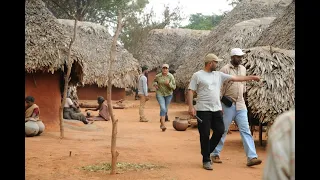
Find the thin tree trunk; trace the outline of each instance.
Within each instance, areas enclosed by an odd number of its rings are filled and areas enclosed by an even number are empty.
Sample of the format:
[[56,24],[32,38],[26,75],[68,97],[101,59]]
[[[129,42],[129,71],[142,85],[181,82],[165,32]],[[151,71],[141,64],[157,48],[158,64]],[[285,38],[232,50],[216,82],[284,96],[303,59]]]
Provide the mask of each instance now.
[[63,111],[64,105],[66,101],[67,92],[68,88],[69,81],[70,79],[70,75],[72,67],[71,52],[71,48],[73,43],[74,43],[76,36],[77,19],[75,19],[74,28],[74,32],[73,37],[70,42],[69,45],[68,55],[67,66],[67,73],[64,77],[65,84],[64,85],[64,89],[62,102],[60,106],[59,112],[60,118],[60,138],[64,138],[64,132],[63,115]]
[[122,20],[121,22],[122,17],[122,13],[118,11],[117,27],[113,40],[110,53],[110,62],[108,74],[108,78],[107,95],[107,99],[108,109],[110,113],[112,122],[112,129],[111,148],[112,159],[111,166],[111,170],[110,174],[116,174],[116,168],[117,158],[119,154],[116,150],[117,127],[118,119],[115,119],[115,117],[113,113],[113,108],[111,100],[112,87],[113,67],[116,55],[116,47],[118,38],[122,28]]

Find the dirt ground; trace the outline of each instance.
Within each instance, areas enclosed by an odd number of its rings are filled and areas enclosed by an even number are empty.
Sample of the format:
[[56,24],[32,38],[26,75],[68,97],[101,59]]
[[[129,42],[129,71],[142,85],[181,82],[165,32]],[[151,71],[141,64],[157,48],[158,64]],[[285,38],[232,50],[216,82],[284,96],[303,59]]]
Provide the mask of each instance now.
[[[100,121],[90,125],[84,125],[80,123],[65,123],[65,139],[59,139],[59,131],[47,129],[40,137],[25,137],[25,170],[27,180],[50,180],[54,179],[67,180],[98,180],[102,179],[119,180],[146,180],[150,179],[169,180],[210,180],[214,179],[227,180],[257,180],[262,178],[264,163],[266,156],[266,148],[258,145],[258,132],[254,133],[255,141],[258,155],[263,160],[263,164],[253,167],[247,167],[245,153],[242,144],[239,132],[235,131],[227,136],[225,145],[221,154],[222,164],[213,164],[214,171],[208,171],[203,169],[201,160],[199,134],[197,128],[189,128],[185,131],[176,131],[172,126],[172,122],[175,116],[183,117],[187,117],[187,106],[183,104],[172,103],[169,108],[169,118],[171,121],[166,123],[167,127],[166,131],[162,132],[159,127],[159,107],[153,93],[147,104],[145,113],[150,122],[139,122],[139,117],[138,110],[139,100],[135,101],[133,96],[128,96],[126,100],[135,105],[127,109],[114,109],[115,116],[119,120],[118,127],[117,150],[119,153],[118,162],[137,163],[151,163],[157,165],[163,166],[163,168],[159,168],[136,171],[129,171],[119,174],[114,175],[104,172],[93,172],[82,170],[81,167],[101,163],[106,163],[111,162],[111,154],[110,150],[111,142],[111,133],[112,125],[110,121]],[[69,156],[71,150],[71,156]]]

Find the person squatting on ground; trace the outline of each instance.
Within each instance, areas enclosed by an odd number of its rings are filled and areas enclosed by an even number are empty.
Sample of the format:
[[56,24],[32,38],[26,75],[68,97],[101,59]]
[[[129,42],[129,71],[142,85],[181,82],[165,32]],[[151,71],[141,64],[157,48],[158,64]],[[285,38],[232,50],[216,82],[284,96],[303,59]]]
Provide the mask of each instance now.
[[272,124],[268,133],[267,156],[263,174],[263,180],[295,180],[295,110],[293,109],[282,114],[276,118],[273,124]]
[[[89,122],[90,121],[109,121],[110,119],[111,118],[109,113],[107,101],[101,96],[100,95],[97,99],[98,107],[93,109],[94,108],[89,108],[84,110],[87,112]],[[91,117],[90,113],[86,111],[89,111],[87,110],[98,111],[99,111],[99,115],[97,116]]]
[[165,117],[168,111],[168,107],[172,99],[173,94],[173,90],[177,89],[176,88],[176,85],[174,77],[170,72],[169,74],[169,65],[167,64],[163,64],[162,67],[162,73],[157,74],[153,82],[153,85],[156,89],[156,98],[160,106],[160,128],[164,131],[166,130],[165,121]]
[[[226,81],[223,85],[221,91],[221,96],[229,97],[231,104],[230,108],[227,104],[222,103],[223,117],[225,128],[224,133],[217,146],[211,154],[212,162],[217,163],[222,163],[219,155],[224,145],[225,139],[232,120],[234,120],[238,126],[247,159],[247,166],[252,166],[261,164],[262,162],[258,157],[255,146],[253,137],[252,137],[249,125],[248,118],[248,113],[243,94],[246,92],[245,82]],[[221,72],[234,76],[239,76],[237,75],[246,76],[246,69],[241,63],[242,59],[245,54],[240,48],[233,48],[230,53],[231,59],[230,63],[229,63],[220,69]]]
[[27,96],[25,99],[26,106],[25,107],[25,122],[29,121],[30,120],[36,121],[39,120],[40,111],[39,106],[35,104],[35,98],[32,96]]
[[[198,129],[200,136],[200,142],[203,166],[204,169],[208,170],[212,170],[210,154],[216,147],[220,140],[224,132],[225,128],[223,121],[222,113],[222,109],[220,99],[220,90],[223,83],[227,80],[236,81],[236,82],[253,80],[257,80],[261,79],[257,76],[233,76],[217,71],[215,71],[217,66],[218,62],[223,60],[218,58],[215,54],[210,53],[205,56],[204,61],[205,68],[194,73],[191,79],[188,89],[188,96],[189,114],[192,116],[198,115],[196,116],[202,120],[198,120]],[[196,91],[197,97],[195,108],[193,105],[193,96]],[[210,137],[210,129],[214,130],[210,139]]]
[[87,119],[84,114],[82,114],[78,105],[79,104],[74,103],[70,97],[70,94],[68,93],[63,110],[63,118],[66,119],[78,120],[83,122],[85,124],[89,124],[88,120]]
[[139,114],[140,116],[140,122],[148,122],[148,121],[145,116],[144,112],[146,100],[147,101],[149,100],[148,93],[147,77],[146,76],[148,72],[148,68],[147,66],[143,66],[142,69],[142,74],[139,75],[138,80],[138,93],[140,100]]

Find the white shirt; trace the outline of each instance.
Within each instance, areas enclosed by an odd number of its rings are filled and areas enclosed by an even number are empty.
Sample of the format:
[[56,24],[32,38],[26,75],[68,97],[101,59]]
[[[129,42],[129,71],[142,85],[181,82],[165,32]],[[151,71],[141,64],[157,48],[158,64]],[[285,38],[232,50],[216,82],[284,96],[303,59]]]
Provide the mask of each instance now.
[[71,99],[70,98],[66,98],[66,101],[64,107],[67,107],[68,108],[73,105],[73,103]]
[[194,73],[192,77],[188,89],[190,89],[197,92],[197,99],[196,103],[195,108],[198,111],[211,111],[213,112],[222,110],[222,108],[220,100],[220,90],[222,85],[224,81],[229,80],[232,76],[219,71],[207,72],[203,70],[201,70],[195,73]]

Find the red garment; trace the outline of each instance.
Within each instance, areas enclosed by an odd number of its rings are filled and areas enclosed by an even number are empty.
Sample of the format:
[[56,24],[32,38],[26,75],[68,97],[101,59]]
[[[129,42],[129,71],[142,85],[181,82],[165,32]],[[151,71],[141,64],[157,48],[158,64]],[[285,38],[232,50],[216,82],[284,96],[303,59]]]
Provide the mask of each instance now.
[[34,113],[37,117],[39,114],[39,108],[35,108],[33,111],[33,115]]

